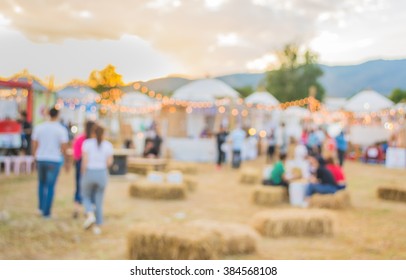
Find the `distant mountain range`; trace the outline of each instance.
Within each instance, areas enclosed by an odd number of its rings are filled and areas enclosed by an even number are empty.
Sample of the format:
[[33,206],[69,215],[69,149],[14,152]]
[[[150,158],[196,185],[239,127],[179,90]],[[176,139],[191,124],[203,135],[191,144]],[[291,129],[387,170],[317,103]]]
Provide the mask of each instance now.
[[369,88],[385,95],[389,95],[393,89],[398,88],[406,89],[406,59],[400,60],[375,60],[366,62],[358,65],[346,66],[329,66],[321,65],[321,67],[324,72],[321,82],[325,88],[329,96],[345,97],[349,97],[364,89]]
[[[398,88],[406,89],[406,59],[400,60],[375,60],[366,62],[358,65],[340,66],[334,66],[320,65],[324,73],[320,81],[326,89],[327,96],[334,97],[350,97],[356,93],[364,89],[372,89],[385,95],[389,95],[393,89]],[[256,89],[258,85],[265,76],[265,73],[239,73],[235,74],[214,77],[223,81],[234,88],[240,88],[249,87]],[[149,88],[168,94],[180,87],[192,81],[192,80],[179,77],[168,77],[148,81],[146,84]]]

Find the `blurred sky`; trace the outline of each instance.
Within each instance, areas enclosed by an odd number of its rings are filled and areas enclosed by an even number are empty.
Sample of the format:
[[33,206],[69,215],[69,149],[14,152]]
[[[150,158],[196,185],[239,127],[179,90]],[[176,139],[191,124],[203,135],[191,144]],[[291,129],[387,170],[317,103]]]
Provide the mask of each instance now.
[[198,77],[246,71],[262,71],[276,64],[274,52],[291,42],[310,48],[319,53],[320,62],[332,65],[353,64],[376,58],[406,58],[406,1],[394,0],[114,0],[0,0],[0,76],[9,76],[25,68],[43,79],[53,74],[59,84],[74,78],[87,79],[91,70],[103,68],[108,63],[115,65],[126,81],[143,80],[174,74],[180,74]]

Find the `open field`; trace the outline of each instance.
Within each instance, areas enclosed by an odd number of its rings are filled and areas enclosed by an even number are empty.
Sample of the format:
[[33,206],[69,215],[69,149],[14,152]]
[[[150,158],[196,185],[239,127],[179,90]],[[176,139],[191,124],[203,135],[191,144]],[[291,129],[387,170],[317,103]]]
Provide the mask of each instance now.
[[[43,220],[36,215],[37,195],[36,175],[5,178],[2,174],[0,180],[0,211],[7,211],[11,217],[6,221],[0,221],[0,259],[126,259],[126,236],[129,228],[140,223],[161,223],[189,221],[197,219],[210,219],[229,222],[249,223],[255,213],[268,208],[251,204],[252,186],[239,184],[239,172],[227,167],[220,171],[216,171],[214,165],[201,164],[197,177],[199,182],[197,190],[189,194],[185,201],[159,201],[135,199],[129,196],[128,188],[131,181],[129,177],[111,178],[105,197],[105,223],[102,236],[96,236],[81,229],[83,219],[72,220],[74,183],[74,169],[68,175],[62,171],[56,190],[53,210],[54,220]],[[381,185],[404,186],[406,181],[406,170],[389,170],[381,166],[366,165],[359,163],[347,162],[345,168],[353,205],[352,209],[336,211],[338,223],[336,233],[333,237],[313,238],[297,238],[261,239],[257,253],[252,255],[227,257],[233,259],[406,259],[406,203],[393,202],[380,200],[376,197],[376,188]],[[255,161],[242,163],[243,165],[261,168],[265,159],[261,158]]]

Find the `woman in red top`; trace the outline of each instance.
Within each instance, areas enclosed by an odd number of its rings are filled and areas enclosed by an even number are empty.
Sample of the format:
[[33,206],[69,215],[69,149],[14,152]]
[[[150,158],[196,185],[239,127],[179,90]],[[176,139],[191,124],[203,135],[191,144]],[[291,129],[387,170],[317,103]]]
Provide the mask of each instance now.
[[80,183],[81,179],[81,170],[82,152],[82,148],[83,142],[87,139],[91,137],[91,135],[95,122],[91,121],[86,121],[85,125],[85,129],[84,133],[81,134],[76,137],[73,142],[73,157],[75,161],[76,177],[76,186],[74,198],[75,204],[75,208],[73,216],[75,218],[77,218],[80,210],[80,206],[82,202],[81,193]]
[[335,161],[333,157],[328,157],[326,160],[326,169],[330,171],[338,185],[342,188],[344,189],[346,187],[346,183],[344,174],[342,169]]

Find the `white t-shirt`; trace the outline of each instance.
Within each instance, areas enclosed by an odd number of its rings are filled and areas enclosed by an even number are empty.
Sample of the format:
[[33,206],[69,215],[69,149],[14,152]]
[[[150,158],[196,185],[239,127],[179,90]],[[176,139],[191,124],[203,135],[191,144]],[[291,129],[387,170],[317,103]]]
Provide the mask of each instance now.
[[86,168],[89,169],[96,170],[107,169],[107,159],[113,155],[113,147],[111,143],[107,141],[103,140],[99,147],[96,139],[92,138],[91,139],[87,139],[83,142],[82,149],[82,153],[86,153],[88,159]]
[[246,138],[246,135],[245,131],[239,128],[238,128],[231,132],[230,137],[232,142],[232,146],[233,150],[240,151],[242,150],[245,138]]
[[68,142],[68,132],[66,128],[58,122],[54,122],[50,121],[35,126],[33,132],[31,139],[38,142],[38,147],[35,156],[38,161],[42,161],[61,162],[63,159],[61,151],[61,145]]

